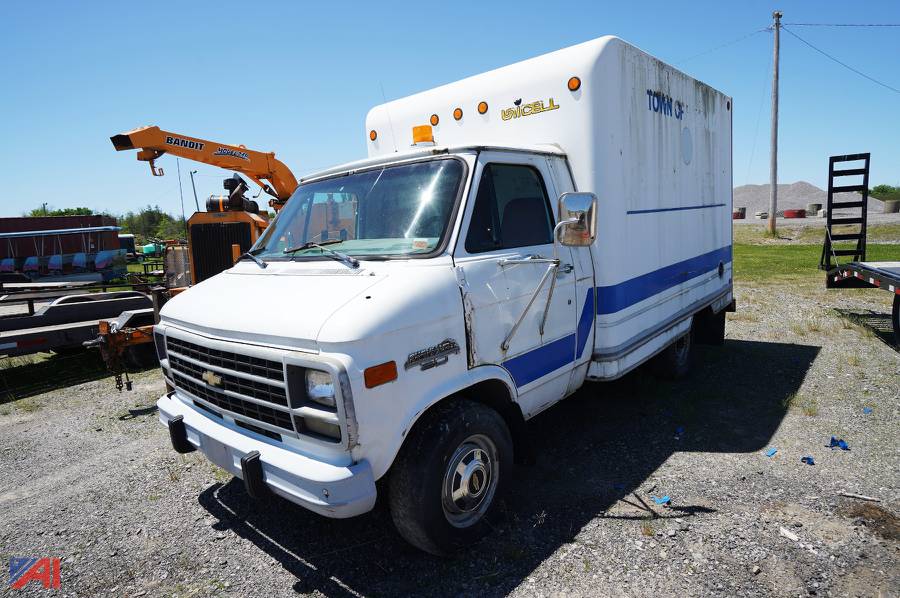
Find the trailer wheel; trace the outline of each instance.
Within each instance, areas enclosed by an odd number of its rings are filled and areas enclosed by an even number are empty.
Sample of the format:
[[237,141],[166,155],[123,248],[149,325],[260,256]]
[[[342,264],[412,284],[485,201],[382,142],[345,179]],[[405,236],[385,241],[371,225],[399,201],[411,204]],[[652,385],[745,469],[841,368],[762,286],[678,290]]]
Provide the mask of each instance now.
[[895,294],[893,302],[892,313],[892,321],[895,344],[900,348],[900,294]]
[[689,331],[672,343],[654,358],[653,363],[653,368],[656,375],[661,378],[669,380],[674,380],[683,378],[689,373],[692,357],[692,333]]
[[400,534],[411,544],[424,551],[441,556],[470,545],[485,536],[491,529],[489,521],[506,486],[512,470],[513,452],[511,435],[502,417],[494,410],[481,404],[463,399],[438,406],[434,412],[425,415],[426,420],[417,424],[394,463],[389,482],[389,501],[392,518]]

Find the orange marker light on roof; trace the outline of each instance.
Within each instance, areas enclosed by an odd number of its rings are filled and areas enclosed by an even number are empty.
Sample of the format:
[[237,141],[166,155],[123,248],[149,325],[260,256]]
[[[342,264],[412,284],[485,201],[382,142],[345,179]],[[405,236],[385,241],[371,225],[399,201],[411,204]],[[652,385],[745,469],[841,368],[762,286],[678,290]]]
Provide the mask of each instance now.
[[364,369],[364,379],[366,388],[373,388],[386,383],[396,380],[398,376],[396,364],[394,361],[384,363]]
[[437,126],[439,122],[439,118],[437,114],[432,114],[430,118],[430,122],[432,126]]
[[488,110],[488,106],[487,102],[483,101],[478,104],[477,110],[478,109],[479,114],[485,114]]
[[377,133],[375,130],[371,130],[369,133],[369,138],[371,141],[375,141],[377,138]]
[[429,125],[422,125],[418,126],[414,126],[412,132],[414,144],[426,142],[434,142],[432,127]]
[[567,85],[568,89],[573,92],[579,90],[581,85],[581,81],[580,78],[574,76],[568,79]]
[[454,119],[458,121],[462,119],[463,113],[462,109],[458,107],[454,109],[453,114]]

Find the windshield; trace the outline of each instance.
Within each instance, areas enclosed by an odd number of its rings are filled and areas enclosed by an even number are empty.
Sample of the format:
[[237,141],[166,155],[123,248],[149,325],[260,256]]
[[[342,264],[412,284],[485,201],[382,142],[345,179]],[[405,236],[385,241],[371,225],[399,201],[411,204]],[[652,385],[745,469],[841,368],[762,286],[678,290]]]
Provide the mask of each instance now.
[[[445,235],[463,175],[463,164],[457,159],[439,159],[403,165],[390,166],[300,185],[252,250],[254,255],[264,259],[290,259],[306,256],[320,256],[332,250],[348,255],[367,256],[398,256],[430,253],[436,249]],[[326,249],[313,244],[328,245]]]

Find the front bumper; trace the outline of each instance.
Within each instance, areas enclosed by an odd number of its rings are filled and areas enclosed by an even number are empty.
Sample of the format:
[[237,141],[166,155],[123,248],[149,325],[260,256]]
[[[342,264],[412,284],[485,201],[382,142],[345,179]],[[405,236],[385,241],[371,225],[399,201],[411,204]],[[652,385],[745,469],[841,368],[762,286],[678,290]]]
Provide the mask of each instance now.
[[[364,461],[348,466],[332,465],[255,439],[215,422],[169,395],[165,395],[158,400],[160,422],[167,426],[174,420],[179,430],[183,424],[185,441],[203,452],[210,461],[245,481],[252,493],[263,484],[272,492],[321,515],[334,518],[347,518],[367,512],[373,508],[376,498],[375,480],[369,463]],[[172,442],[180,453],[191,447],[178,442],[174,433]],[[245,480],[248,470],[252,477]]]

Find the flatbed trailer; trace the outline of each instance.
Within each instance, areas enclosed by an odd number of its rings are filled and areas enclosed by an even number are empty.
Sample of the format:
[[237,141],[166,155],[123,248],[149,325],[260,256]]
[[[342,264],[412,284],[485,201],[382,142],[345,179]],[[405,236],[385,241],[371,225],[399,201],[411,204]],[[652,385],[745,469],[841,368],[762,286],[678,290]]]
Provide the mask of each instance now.
[[32,305],[31,313],[10,314],[0,317],[0,356],[16,356],[51,350],[58,351],[80,349],[84,342],[97,338],[100,320],[117,317],[125,311],[152,308],[152,299],[144,293],[136,291],[124,291],[72,294],[65,295],[66,289],[56,289],[62,295],[33,312],[33,293],[24,293],[19,298],[13,293],[4,296],[5,303],[12,303],[15,298]]
[[880,288],[893,294],[892,314],[891,318],[895,342],[900,347],[900,260],[890,262],[852,262],[841,265],[828,273],[828,288]]
[[[826,272],[825,288],[881,288],[893,294],[892,323],[895,342],[900,348],[900,261],[882,262],[866,261],[869,165],[871,157],[869,153],[860,153],[829,157],[829,164],[825,235],[819,268]],[[846,263],[839,263],[844,258],[851,259]],[[848,202],[847,194],[858,194],[850,197]],[[854,179],[856,184],[845,182]]]

